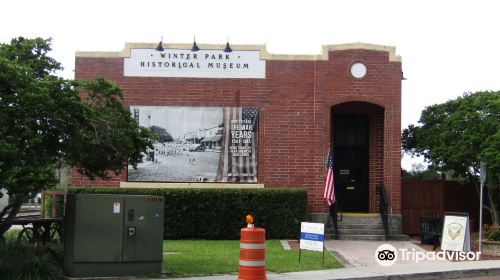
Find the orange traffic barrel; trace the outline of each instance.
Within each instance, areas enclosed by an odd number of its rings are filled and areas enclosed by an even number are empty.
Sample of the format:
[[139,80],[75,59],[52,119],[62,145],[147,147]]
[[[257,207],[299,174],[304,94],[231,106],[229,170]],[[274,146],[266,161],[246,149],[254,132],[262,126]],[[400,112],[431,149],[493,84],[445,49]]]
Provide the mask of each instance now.
[[240,250],[239,271],[238,280],[266,280],[265,257],[265,229],[254,227],[241,229]]

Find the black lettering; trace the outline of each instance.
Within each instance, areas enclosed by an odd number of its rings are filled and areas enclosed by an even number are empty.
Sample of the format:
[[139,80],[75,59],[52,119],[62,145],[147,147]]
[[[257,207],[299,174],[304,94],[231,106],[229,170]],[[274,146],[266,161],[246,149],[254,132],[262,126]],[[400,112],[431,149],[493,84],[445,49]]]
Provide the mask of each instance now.
[[244,63],[246,64],[243,64],[243,69],[249,69],[249,67],[248,63]]
[[219,54],[219,60],[222,60],[223,59],[223,55],[221,54]]
[[232,69],[233,69],[233,63],[228,64],[230,65],[229,68]]
[[[208,68],[213,68],[214,67],[213,63],[208,63]],[[198,68],[200,68],[199,66]],[[199,64],[198,63],[198,65],[199,65]]]
[[180,55],[181,60],[182,59],[184,58],[184,54],[182,52]]
[[236,68],[239,69],[241,68],[241,64],[240,63],[236,63]]
[[230,59],[230,55],[228,54],[226,54],[226,60],[229,60]]
[[215,55],[216,54],[212,55],[211,59],[214,59],[215,61],[216,57]]
[[193,59],[197,59],[197,54],[193,54]]
[[209,54],[205,54],[205,59],[208,59],[209,58]]
[[201,68],[200,64],[198,62],[197,64],[197,68]]
[[156,67],[156,62],[152,62],[152,67]]
[[140,64],[141,67],[144,67],[145,66],[145,62],[143,61],[141,61]]
[[160,53],[161,58],[165,58],[166,53],[165,55],[165,53]]
[[174,59],[177,59],[178,57],[177,53],[174,53],[173,56]]

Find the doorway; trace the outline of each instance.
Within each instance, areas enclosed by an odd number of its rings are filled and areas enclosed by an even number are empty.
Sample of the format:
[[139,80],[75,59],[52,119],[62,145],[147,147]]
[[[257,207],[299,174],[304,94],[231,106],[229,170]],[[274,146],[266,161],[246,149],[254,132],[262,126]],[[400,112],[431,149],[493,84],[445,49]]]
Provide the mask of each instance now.
[[369,208],[369,123],[369,116],[365,114],[333,114],[333,144],[334,166],[334,181],[336,198],[342,212],[368,212]]

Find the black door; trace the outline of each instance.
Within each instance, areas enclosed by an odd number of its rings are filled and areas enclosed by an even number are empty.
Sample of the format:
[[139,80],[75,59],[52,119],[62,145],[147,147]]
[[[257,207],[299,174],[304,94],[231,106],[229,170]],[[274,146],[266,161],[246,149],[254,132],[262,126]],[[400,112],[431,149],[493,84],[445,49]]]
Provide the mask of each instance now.
[[369,145],[368,140],[368,115],[334,114],[333,119],[333,129],[334,143],[333,147],[334,163],[334,179],[336,196],[342,212],[368,212],[368,149]]

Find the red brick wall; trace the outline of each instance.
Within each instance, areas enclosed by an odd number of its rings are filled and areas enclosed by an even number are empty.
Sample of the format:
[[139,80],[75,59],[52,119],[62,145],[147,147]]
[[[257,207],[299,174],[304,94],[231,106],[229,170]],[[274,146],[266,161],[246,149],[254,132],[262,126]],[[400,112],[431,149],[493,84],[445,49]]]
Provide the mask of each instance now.
[[[258,181],[268,187],[298,187],[308,190],[308,211],[313,213],[326,211],[322,196],[325,163],[328,144],[331,140],[331,107],[346,102],[363,102],[375,105],[357,109],[367,110],[370,115],[370,212],[378,211],[375,196],[375,184],[383,179],[391,202],[392,213],[400,213],[401,182],[400,177],[400,130],[401,108],[401,62],[389,61],[389,52],[368,50],[329,51],[329,61],[268,60],[266,66],[266,79],[232,79],[123,77],[123,58],[76,57],[75,78],[80,79],[90,79],[100,75],[113,80],[124,90],[125,105],[188,106],[241,106],[258,107],[260,116],[259,124]],[[126,170],[119,177],[107,182],[98,181],[92,182],[73,172],[73,185],[105,185],[118,186],[120,180],[126,181]],[[348,74],[350,64],[361,59],[367,66],[368,71],[365,80],[355,80]]]

